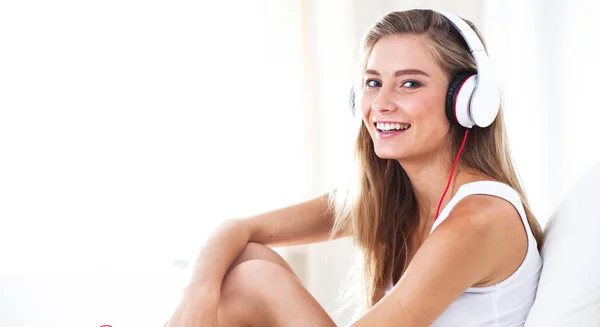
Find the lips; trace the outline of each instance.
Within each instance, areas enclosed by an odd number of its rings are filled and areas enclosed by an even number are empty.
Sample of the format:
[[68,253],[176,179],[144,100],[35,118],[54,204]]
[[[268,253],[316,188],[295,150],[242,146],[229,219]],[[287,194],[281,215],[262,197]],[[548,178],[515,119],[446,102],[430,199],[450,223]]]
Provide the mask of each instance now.
[[401,135],[407,132],[407,130],[391,131],[383,131],[377,130],[377,137],[380,139],[388,139],[396,137]]

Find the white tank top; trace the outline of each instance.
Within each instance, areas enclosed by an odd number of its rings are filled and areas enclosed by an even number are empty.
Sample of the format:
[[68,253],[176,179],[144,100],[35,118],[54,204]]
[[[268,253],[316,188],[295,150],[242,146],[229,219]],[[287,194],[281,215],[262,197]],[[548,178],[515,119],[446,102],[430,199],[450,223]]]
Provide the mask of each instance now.
[[[537,244],[527,220],[525,212],[518,193],[508,185],[492,181],[479,181],[462,185],[440,214],[432,227],[430,234],[446,219],[453,208],[458,202],[467,196],[475,194],[482,194],[500,197],[511,203],[517,210],[525,227],[528,240],[528,247],[525,259],[516,271],[505,280],[493,285],[485,287],[470,287],[445,310],[435,321],[431,326],[440,327],[451,327],[455,326],[468,327],[492,326],[496,327],[509,326],[524,326],[528,314],[534,302],[542,266],[542,260],[537,249]],[[391,282],[386,293],[391,290]]]

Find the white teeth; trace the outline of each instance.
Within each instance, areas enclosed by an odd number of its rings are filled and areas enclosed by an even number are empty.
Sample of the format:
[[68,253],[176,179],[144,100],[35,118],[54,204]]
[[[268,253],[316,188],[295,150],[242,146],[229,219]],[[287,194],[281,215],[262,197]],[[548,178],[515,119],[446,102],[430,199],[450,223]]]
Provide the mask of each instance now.
[[383,131],[398,130],[405,130],[409,128],[411,126],[407,124],[393,123],[376,123],[376,128]]

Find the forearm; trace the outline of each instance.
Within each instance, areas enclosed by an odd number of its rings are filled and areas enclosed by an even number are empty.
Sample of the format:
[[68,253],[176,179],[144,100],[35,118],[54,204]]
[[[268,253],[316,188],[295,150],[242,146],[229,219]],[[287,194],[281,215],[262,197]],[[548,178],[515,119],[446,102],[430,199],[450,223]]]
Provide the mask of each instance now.
[[211,289],[219,289],[222,282],[227,272],[250,241],[272,247],[302,244],[324,241],[328,239],[333,219],[332,213],[328,209],[328,195],[322,195],[311,200],[242,219],[227,220],[219,226],[201,248],[195,260],[192,272],[191,284],[207,286]]
[[333,221],[333,211],[329,210],[328,199],[328,193],[309,200],[289,206],[266,212],[256,216],[250,217],[245,220],[252,232],[250,241],[266,245],[270,247],[275,247],[288,246],[328,241]]
[[250,230],[243,224],[236,220],[229,220],[220,224],[204,244],[198,253],[193,266],[190,284],[201,285],[210,289],[220,289],[223,280],[230,266],[242,252],[246,246],[250,238]]

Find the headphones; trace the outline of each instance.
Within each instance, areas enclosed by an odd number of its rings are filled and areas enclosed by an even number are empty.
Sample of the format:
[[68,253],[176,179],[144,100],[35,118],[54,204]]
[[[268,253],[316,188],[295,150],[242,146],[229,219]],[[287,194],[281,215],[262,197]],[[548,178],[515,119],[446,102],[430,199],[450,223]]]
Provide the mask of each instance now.
[[[477,68],[477,73],[458,73],[451,81],[448,88],[445,107],[446,115],[450,122],[466,128],[476,126],[484,128],[492,124],[498,114],[500,103],[500,96],[496,81],[493,75],[493,68],[482,42],[472,28],[461,18],[450,13],[438,12],[448,20],[461,35],[467,44],[470,52],[475,60]],[[355,111],[355,91],[351,88],[350,101],[353,115]]]
[[449,85],[446,100],[446,114],[449,120],[464,127],[469,128],[474,126],[483,127],[488,127],[495,119],[498,113],[500,102],[500,95],[492,69],[492,65],[481,41],[474,30],[461,18],[451,13],[439,13],[450,21],[466,42],[477,66],[477,74],[465,73],[456,75]]

